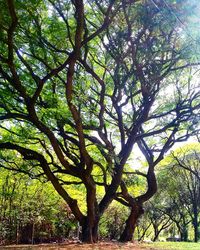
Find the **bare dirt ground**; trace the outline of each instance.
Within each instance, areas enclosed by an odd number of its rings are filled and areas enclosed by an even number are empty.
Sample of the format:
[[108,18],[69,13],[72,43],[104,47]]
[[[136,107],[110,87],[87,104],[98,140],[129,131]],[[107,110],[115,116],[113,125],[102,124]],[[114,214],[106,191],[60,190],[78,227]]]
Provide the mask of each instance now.
[[143,244],[135,243],[125,243],[105,242],[101,242],[97,244],[84,244],[78,243],[58,244],[50,244],[30,245],[14,245],[4,246],[0,246],[0,250],[146,250],[153,250],[153,248],[149,247],[150,248],[141,245]]

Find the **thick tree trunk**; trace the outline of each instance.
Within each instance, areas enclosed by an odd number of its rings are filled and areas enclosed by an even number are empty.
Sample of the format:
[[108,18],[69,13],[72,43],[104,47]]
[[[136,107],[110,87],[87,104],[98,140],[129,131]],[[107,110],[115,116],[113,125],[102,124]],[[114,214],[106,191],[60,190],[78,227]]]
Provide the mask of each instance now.
[[188,240],[188,230],[187,225],[183,225],[181,226],[176,223],[179,231],[180,233],[180,237],[181,241],[183,241],[187,242]]
[[196,198],[193,204],[193,220],[194,236],[194,241],[197,242],[198,242],[199,238],[199,230],[198,226],[199,228],[198,217],[198,207],[199,201],[196,199],[198,198]]
[[126,224],[123,232],[120,237],[119,241],[124,242],[131,241],[133,237],[134,232],[136,227],[136,222],[137,224],[138,219],[144,212],[142,205],[135,204],[131,209],[131,212],[127,220],[126,219]]
[[198,222],[198,217],[196,215],[193,221],[194,233],[194,241],[197,242],[198,242],[199,238]]
[[94,227],[93,225],[92,234],[94,244],[96,242],[98,242],[99,236],[99,230],[98,232],[99,226],[99,219],[98,222],[96,220]]
[[158,226],[157,225],[153,225],[154,229],[154,236],[152,240],[154,242],[157,240],[160,233],[159,229],[158,231]]
[[96,186],[94,180],[91,178],[86,178],[85,180],[85,184],[87,191],[86,201],[87,203],[87,216],[80,222],[82,227],[82,236],[81,238],[82,242],[89,243],[94,243],[98,241],[98,234],[99,214],[99,208],[96,197]]
[[81,241],[85,243],[94,243],[98,241],[98,227],[99,221],[98,219],[94,220],[93,220],[90,218],[86,217],[84,223],[82,224],[82,228]]
[[85,243],[93,243],[92,230],[93,229],[89,226],[90,225],[86,223],[82,226],[82,230],[81,241]]
[[182,241],[187,242],[188,240],[188,234],[187,230],[183,230],[180,232],[181,240]]

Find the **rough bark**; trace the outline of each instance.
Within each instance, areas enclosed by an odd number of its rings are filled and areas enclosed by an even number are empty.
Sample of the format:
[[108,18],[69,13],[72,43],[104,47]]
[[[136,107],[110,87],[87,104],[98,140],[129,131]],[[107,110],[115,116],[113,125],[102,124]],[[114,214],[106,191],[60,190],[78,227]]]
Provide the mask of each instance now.
[[144,213],[144,211],[141,204],[136,204],[131,208],[131,212],[127,220],[126,221],[125,227],[123,232],[120,237],[119,241],[124,242],[131,241],[133,237],[133,236],[136,226],[138,218]]
[[175,221],[177,227],[179,232],[181,241],[188,241],[188,224],[183,224],[181,225],[179,221]]
[[181,241],[187,242],[188,240],[188,232],[187,227],[184,227],[180,233],[181,239]]
[[198,213],[194,214],[193,226],[194,228],[194,242],[198,242],[199,238],[199,234],[198,223],[198,214],[196,214]]
[[154,228],[154,236],[152,241],[155,242],[157,240],[159,235],[161,231],[157,229],[159,228],[157,226],[153,226]]
[[81,241],[84,242],[90,243],[94,243],[98,241],[98,234],[99,214],[99,206],[96,199],[96,186],[92,177],[88,178],[85,178],[84,183],[86,187],[87,193],[86,199],[87,205],[87,215],[80,223],[82,227],[82,230]]
[[80,238],[82,242],[87,243],[96,243],[98,240],[98,230],[99,220],[97,219],[94,220],[94,218],[85,217],[85,219],[83,223],[82,224],[82,231],[81,238]]

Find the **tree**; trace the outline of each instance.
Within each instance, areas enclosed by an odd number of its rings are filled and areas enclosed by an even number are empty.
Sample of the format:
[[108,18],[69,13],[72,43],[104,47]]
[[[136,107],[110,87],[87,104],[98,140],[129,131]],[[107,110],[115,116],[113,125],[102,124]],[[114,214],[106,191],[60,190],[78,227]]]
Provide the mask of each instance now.
[[[154,235],[152,239],[154,241],[158,240],[160,233],[164,230],[168,228],[169,228],[172,223],[170,220],[170,218],[160,209],[160,205],[159,203],[154,205],[152,203],[149,205],[148,216],[152,224],[154,232]],[[156,200],[157,199],[154,199],[154,203]]]
[[[198,143],[196,146],[186,147],[176,152],[172,153],[173,166],[176,170],[172,172],[178,173],[183,181],[179,183],[179,187],[186,187],[187,192],[182,192],[182,199],[183,199],[188,210],[188,213],[192,221],[192,223],[194,230],[194,241],[197,243],[200,237],[199,227],[200,223],[199,219],[200,209],[200,160],[199,155],[200,151]],[[183,185],[180,184],[182,183]]]
[[[135,0],[89,1],[75,0],[71,1],[33,0],[25,4],[21,1],[8,0],[0,3],[1,14],[0,27],[0,72],[1,78],[0,103],[1,139],[0,143],[2,166],[26,173],[35,178],[46,176],[60,196],[65,200],[82,227],[82,242],[94,242],[98,240],[98,224],[101,217],[113,199],[117,198],[132,209],[121,237],[122,241],[131,240],[136,221],[143,210],[141,205],[156,193],[157,186],[154,169],[165,153],[175,142],[184,140],[198,131],[199,91],[191,80],[198,63],[187,46],[192,44],[179,28],[180,22],[176,15],[180,15],[183,5],[179,3],[170,3],[171,9],[163,2],[145,1]],[[137,197],[131,197],[123,181],[125,167],[135,144],[138,144],[148,163],[146,176],[147,191]],[[85,214],[81,209],[78,202],[70,193],[67,186],[71,184],[84,186],[87,210]],[[104,187],[104,192],[100,198],[96,195],[100,186]],[[13,151],[14,159],[10,155],[9,151]],[[117,193],[121,184],[121,195]],[[165,91],[171,90],[166,97]],[[168,15],[171,10],[175,15]]]
[[[159,180],[162,194],[166,196],[165,203],[162,204],[163,208],[161,209],[164,213],[168,215],[171,220],[174,221],[180,233],[181,240],[186,241],[188,240],[188,226],[191,221],[194,229],[194,241],[197,242],[199,238],[199,220],[198,220],[200,209],[200,193],[199,170],[199,143],[189,144],[172,152],[163,163],[164,168],[161,170]],[[165,183],[163,187],[163,183]]]

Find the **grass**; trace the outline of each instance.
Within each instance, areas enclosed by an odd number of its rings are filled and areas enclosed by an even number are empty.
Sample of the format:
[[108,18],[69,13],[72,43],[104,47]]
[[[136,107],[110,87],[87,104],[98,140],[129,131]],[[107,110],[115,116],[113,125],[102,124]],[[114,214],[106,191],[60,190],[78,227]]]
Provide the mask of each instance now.
[[153,250],[200,250],[200,243],[181,242],[154,242],[156,243],[142,244],[142,245],[149,248]]

